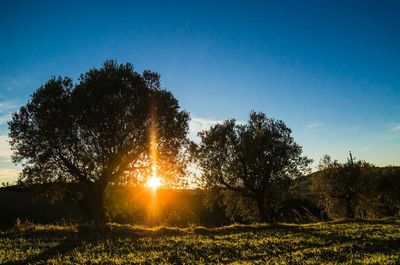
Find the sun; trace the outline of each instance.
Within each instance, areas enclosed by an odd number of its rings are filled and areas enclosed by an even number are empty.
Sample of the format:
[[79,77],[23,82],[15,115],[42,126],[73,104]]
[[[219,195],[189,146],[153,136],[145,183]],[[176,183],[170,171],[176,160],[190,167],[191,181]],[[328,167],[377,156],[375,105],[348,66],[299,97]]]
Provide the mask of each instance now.
[[150,176],[147,180],[146,185],[147,187],[153,189],[151,190],[155,191],[162,185],[161,182],[161,178],[155,175]]
[[148,177],[147,181],[146,182],[146,186],[154,191],[155,191],[162,185],[161,180],[161,178],[157,176],[157,166],[155,163],[152,167],[152,175]]

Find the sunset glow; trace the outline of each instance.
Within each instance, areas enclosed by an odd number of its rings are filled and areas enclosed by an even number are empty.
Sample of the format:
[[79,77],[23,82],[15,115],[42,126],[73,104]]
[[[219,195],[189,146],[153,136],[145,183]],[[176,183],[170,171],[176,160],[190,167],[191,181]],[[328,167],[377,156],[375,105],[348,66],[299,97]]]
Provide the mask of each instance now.
[[155,175],[154,175],[150,177],[149,177],[146,183],[146,185],[147,187],[153,189],[151,190],[155,191],[162,185],[161,182],[161,178]]
[[146,182],[146,186],[154,191],[155,191],[162,185],[161,180],[162,179],[158,176],[157,175],[157,167],[158,166],[154,165],[152,167],[152,175],[148,177],[147,181]]
[[146,182],[146,186],[154,191],[155,191],[162,185],[161,180],[161,179],[157,174],[157,162],[158,158],[157,145],[157,118],[156,113],[154,109],[152,109],[151,116],[151,120],[150,141],[150,151],[152,163],[151,170],[152,175],[148,177],[147,181]]

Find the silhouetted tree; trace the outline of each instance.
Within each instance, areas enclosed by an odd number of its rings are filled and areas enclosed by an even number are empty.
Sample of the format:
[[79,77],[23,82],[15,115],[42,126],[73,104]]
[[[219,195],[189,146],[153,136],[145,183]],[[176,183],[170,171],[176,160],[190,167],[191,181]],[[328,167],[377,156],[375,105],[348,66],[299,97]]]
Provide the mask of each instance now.
[[378,168],[374,168],[373,175],[364,186],[367,186],[366,191],[363,195],[362,207],[367,211],[367,213],[375,218],[378,218],[386,216],[391,216],[400,215],[400,167],[388,166],[386,167]]
[[[263,113],[251,112],[247,124],[238,124],[233,119],[225,121],[212,127],[207,131],[200,132],[201,142],[197,149],[198,163],[202,171],[202,182],[206,188],[225,188],[246,199],[250,199],[258,211],[259,220],[266,221],[274,216],[273,212],[277,206],[283,193],[288,189],[291,179],[295,178],[307,170],[310,160],[302,155],[302,148],[296,143],[291,135],[291,131],[282,121],[269,118]],[[231,202],[235,204],[235,199]]]
[[373,173],[373,166],[365,161],[354,161],[350,153],[350,158],[343,164],[331,159],[328,155],[325,155],[321,161],[319,167],[319,171],[313,174],[312,177],[311,189],[319,202],[325,209],[330,217],[340,217],[355,218],[356,210],[360,203],[360,197],[368,188],[368,182],[371,178]]
[[100,224],[105,222],[104,199],[104,190],[109,183],[128,182],[147,173],[156,153],[159,173],[165,176],[181,176],[184,170],[183,147],[187,142],[187,137],[189,116],[187,112],[181,111],[178,102],[171,93],[161,88],[158,74],[148,71],[141,74],[135,72],[131,64],[118,64],[114,61],[106,61],[100,69],[92,69],[80,77],[78,84],[74,85],[70,78],[53,78],[36,90],[27,104],[14,114],[9,125],[12,150],[14,150],[13,162],[23,164],[23,171],[20,180],[26,183],[80,183],[85,198],[89,201],[94,221]]

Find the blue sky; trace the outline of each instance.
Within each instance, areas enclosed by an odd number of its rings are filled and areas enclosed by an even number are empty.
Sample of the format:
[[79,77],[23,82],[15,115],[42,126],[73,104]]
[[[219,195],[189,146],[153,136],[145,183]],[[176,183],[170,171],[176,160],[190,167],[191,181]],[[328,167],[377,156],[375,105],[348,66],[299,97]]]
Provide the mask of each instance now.
[[343,162],[351,149],[355,157],[380,165],[400,165],[400,1],[326,1],[86,1],[0,1],[0,181],[14,180],[18,170],[10,161],[10,153],[7,143],[7,121],[11,113],[27,102],[31,93],[52,76],[70,76],[76,81],[80,74],[92,67],[98,67],[107,59],[116,59],[120,62],[132,62],[138,71],[150,69],[161,73],[163,86],[172,91],[179,100],[182,107],[191,113],[192,137],[199,130],[224,119],[235,118],[244,122],[251,110],[262,111],[272,117],[284,120],[292,130],[296,141],[303,146],[304,153],[318,162],[325,153]]

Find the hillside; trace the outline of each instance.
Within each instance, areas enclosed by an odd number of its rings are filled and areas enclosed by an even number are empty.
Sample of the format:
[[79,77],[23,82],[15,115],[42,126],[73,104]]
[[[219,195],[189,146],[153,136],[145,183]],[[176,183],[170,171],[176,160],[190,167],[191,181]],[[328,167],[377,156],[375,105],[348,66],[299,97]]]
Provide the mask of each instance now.
[[397,219],[365,222],[334,222],[305,225],[235,225],[209,229],[202,227],[181,228],[159,227],[151,229],[132,226],[109,225],[102,231],[92,230],[88,227],[68,226],[40,226],[20,227],[18,231],[2,232],[0,236],[0,263],[5,264],[157,264],[224,264],[228,263],[237,264],[381,264],[397,264],[400,260],[400,223]]

